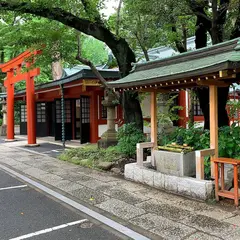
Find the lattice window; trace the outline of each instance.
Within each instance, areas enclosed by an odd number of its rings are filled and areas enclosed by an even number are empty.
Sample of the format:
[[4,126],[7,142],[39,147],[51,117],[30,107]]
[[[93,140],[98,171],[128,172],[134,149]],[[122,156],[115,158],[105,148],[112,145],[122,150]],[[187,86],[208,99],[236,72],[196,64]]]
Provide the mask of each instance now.
[[40,123],[45,123],[46,121],[46,103],[37,103],[37,122]]
[[26,105],[21,105],[21,122],[23,123],[27,122],[27,109]]
[[195,97],[194,95],[194,101],[193,99],[194,103],[194,116],[202,116],[203,115],[200,105],[199,100],[196,95]]
[[[71,101],[69,100],[65,100],[65,107],[64,111],[65,115],[65,123],[71,123]],[[62,101],[58,100],[56,102],[56,123],[61,123],[62,121],[62,115],[61,106],[61,102]]]
[[[107,119],[107,108],[101,104],[101,115],[102,120],[103,119]],[[104,101],[104,96],[102,96],[101,98],[101,102],[102,104],[103,99]]]
[[90,99],[88,98],[82,97],[81,102],[82,103],[81,107],[81,111],[82,115],[81,117],[82,123],[90,123]]

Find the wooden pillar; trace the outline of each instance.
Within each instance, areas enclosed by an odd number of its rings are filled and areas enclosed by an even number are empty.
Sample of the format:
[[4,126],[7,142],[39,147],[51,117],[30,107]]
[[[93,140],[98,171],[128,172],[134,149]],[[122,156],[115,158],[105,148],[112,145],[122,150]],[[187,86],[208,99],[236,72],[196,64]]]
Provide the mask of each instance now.
[[[210,110],[210,147],[211,149],[215,149],[215,152],[213,157],[216,158],[218,157],[218,87],[214,85],[210,85],[209,88]],[[211,177],[214,178],[215,176],[214,164],[212,162],[211,164]]]
[[154,144],[154,147],[158,146],[157,145],[157,93],[155,92],[151,92],[151,142],[155,143]]
[[7,140],[12,141],[10,140],[14,140],[14,84],[11,83],[10,80],[14,75],[14,74],[13,70],[9,70],[11,71],[7,72],[7,80],[5,81],[9,81],[7,83]]
[[[91,92],[90,107],[90,142],[92,143],[96,143],[98,140],[99,139],[98,134],[98,98],[98,93],[96,92]],[[100,103],[101,105],[101,102]]]
[[28,145],[35,145],[36,143],[36,112],[35,101],[34,78],[30,76],[30,74],[27,75],[26,84],[26,91],[27,109],[27,127],[28,141]]

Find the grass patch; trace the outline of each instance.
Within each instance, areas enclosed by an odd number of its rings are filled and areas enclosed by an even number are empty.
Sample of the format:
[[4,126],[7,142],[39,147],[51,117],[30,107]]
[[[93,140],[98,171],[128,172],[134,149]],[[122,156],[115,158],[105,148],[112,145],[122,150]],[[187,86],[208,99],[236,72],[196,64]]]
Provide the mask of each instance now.
[[116,162],[123,157],[119,150],[117,146],[106,148],[108,149],[100,149],[95,145],[85,145],[87,146],[67,150],[58,157],[60,160],[70,162],[74,164],[86,167],[93,168],[97,168],[98,164],[101,162]]

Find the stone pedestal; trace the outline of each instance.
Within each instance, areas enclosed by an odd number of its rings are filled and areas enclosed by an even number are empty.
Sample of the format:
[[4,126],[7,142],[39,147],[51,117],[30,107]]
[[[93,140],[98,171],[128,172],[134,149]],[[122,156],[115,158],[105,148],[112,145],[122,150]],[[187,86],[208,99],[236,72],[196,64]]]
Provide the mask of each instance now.
[[108,93],[108,95],[105,95],[105,98],[102,103],[103,105],[103,106],[107,107],[107,131],[102,134],[101,138],[98,142],[98,147],[101,148],[106,148],[110,146],[113,146],[117,144],[117,132],[115,128],[115,108],[118,104],[118,102],[116,99],[115,95],[112,93]]

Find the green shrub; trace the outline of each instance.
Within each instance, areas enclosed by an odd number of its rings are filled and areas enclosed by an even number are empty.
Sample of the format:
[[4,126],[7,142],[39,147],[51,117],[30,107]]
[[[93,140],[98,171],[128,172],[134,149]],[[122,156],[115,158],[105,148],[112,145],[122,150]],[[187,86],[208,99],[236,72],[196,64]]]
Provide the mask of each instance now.
[[83,147],[72,149],[67,150],[59,156],[59,159],[63,161],[67,161],[75,164],[92,168],[96,168],[99,162],[105,161],[113,162],[118,160],[122,157],[117,147],[110,147],[106,149],[100,149],[95,145],[88,145]]
[[135,157],[136,153],[136,144],[145,141],[145,137],[142,131],[137,128],[135,123],[131,123],[127,124],[124,124],[118,131],[118,147],[120,152],[125,156],[130,158],[131,157]]
[[0,119],[0,125],[1,127],[3,123],[3,119]]
[[[187,144],[197,150],[205,149],[210,147],[210,134],[209,130],[204,130],[200,128],[192,128],[187,129],[183,128],[177,128],[170,136],[165,136],[164,141],[165,141],[165,145],[170,143],[175,142],[179,144]],[[226,126],[219,129],[219,157],[225,157],[239,159],[240,161],[240,127],[236,127],[234,124],[230,127]],[[210,157],[206,157],[204,161],[204,167],[205,179],[210,179],[211,175],[211,170]]]

